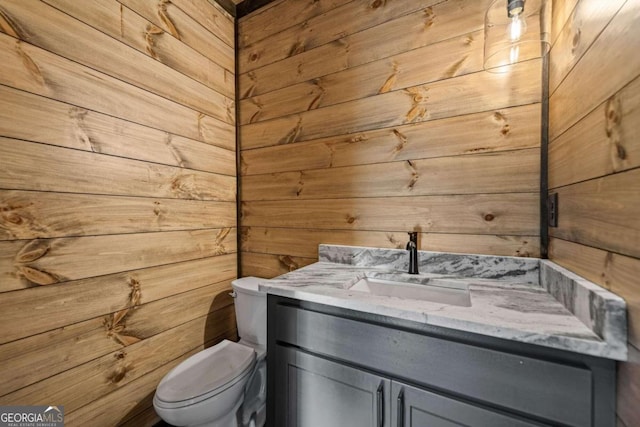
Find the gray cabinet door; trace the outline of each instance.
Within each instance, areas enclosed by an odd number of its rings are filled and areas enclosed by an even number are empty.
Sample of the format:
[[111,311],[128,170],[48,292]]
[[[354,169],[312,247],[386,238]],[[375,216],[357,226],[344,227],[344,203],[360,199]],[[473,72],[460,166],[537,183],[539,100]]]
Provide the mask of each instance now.
[[298,427],[326,427],[330,426],[361,427],[390,427],[390,380],[364,371],[314,356],[292,348],[277,346],[278,367],[276,388],[280,403],[276,411],[279,415],[286,414],[286,420],[276,420],[277,426]]
[[538,427],[546,425],[524,420],[483,408],[398,382],[392,381],[392,427],[524,427]]

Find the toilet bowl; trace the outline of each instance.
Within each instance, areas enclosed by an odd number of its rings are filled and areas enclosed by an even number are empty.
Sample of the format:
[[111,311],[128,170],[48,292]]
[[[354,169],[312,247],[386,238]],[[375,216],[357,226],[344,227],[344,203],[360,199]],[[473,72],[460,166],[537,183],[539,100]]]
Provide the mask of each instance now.
[[210,427],[263,427],[266,415],[266,295],[258,290],[258,284],[265,279],[249,277],[232,281],[234,293],[238,332],[241,339],[238,343],[225,340],[186,359],[167,374],[158,385],[153,401],[156,412],[164,421],[175,426]]

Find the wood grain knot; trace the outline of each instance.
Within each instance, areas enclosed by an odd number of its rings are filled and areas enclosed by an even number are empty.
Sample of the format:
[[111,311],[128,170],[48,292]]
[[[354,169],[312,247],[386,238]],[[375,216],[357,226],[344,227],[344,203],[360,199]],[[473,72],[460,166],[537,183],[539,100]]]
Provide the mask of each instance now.
[[386,236],[388,241],[397,249],[402,249],[404,245],[403,244],[403,243],[398,241],[392,234],[387,234]]
[[259,54],[254,52],[255,53],[250,54],[249,59],[252,62],[254,62],[258,60],[259,56]]
[[15,21],[10,17],[9,13],[5,11],[0,8],[0,30],[8,35],[18,39],[24,39],[24,33]]
[[160,202],[156,201],[154,201],[154,206],[155,204],[153,211],[156,216],[160,216],[161,212],[160,207]]
[[349,224],[353,224],[357,220],[357,216],[354,216],[348,215],[346,219],[347,223]]
[[116,370],[110,374],[107,378],[111,383],[116,384],[123,380],[128,372],[129,368],[128,366],[121,366],[117,368],[116,369]]
[[488,222],[492,221],[496,218],[495,217],[493,214],[487,214],[484,216],[484,220]]
[[375,9],[377,9],[386,5],[387,1],[385,0],[375,0],[370,4],[370,8]]
[[326,92],[325,88],[323,87],[323,83],[321,79],[322,78],[318,78],[311,81],[314,87],[310,94],[311,95],[315,95],[308,107],[307,110],[311,110],[319,107],[324,96],[325,96]]
[[49,253],[51,247],[49,240],[36,239],[31,241],[22,247],[16,256],[15,261],[15,267],[19,276],[23,277],[30,282],[37,285],[52,285],[61,281],[62,277],[44,270],[40,267],[26,265],[39,260]]
[[296,142],[296,141],[300,134],[302,130],[302,118],[300,117],[294,128],[289,131],[283,138],[279,140],[278,144],[288,144]]
[[284,266],[288,271],[293,271],[300,267],[299,266],[291,257],[292,256],[284,255],[280,255],[278,258],[280,264]]
[[576,32],[574,34],[572,41],[572,52],[573,54],[579,45],[581,37],[581,28],[578,28]]
[[431,27],[434,23],[435,18],[435,14],[433,11],[432,7],[429,7],[424,10],[425,20],[425,26],[424,24],[425,29],[427,29]]
[[157,11],[158,15],[169,31],[170,34],[179,40],[181,40],[181,37],[179,31],[170,17],[167,10],[167,6],[172,2],[169,0],[160,0],[157,6]]
[[394,135],[398,140],[398,142],[394,148],[393,150],[394,154],[396,154],[400,152],[406,145],[408,141],[408,138],[398,130],[397,129],[393,129],[392,131]]
[[388,92],[392,90],[397,80],[398,73],[399,69],[399,67],[398,63],[394,61],[392,64],[392,72],[391,74],[386,80],[378,92],[380,94]]
[[31,267],[22,265],[24,266],[17,266],[16,269],[19,275],[23,277],[30,282],[34,284],[43,286],[55,284],[61,281],[61,278],[54,274]]
[[456,76],[457,72],[461,69],[468,57],[468,55],[464,56],[464,57],[457,61],[448,68],[445,72],[445,76],[449,77],[453,77]]
[[156,59],[160,58],[155,50],[156,42],[155,37],[163,34],[164,32],[162,29],[152,24],[148,24],[145,29],[144,38],[146,43],[145,48],[146,52],[152,57]]
[[611,145],[611,153],[614,164],[619,160],[624,160],[628,157],[626,151],[622,143],[623,141],[621,128],[622,112],[622,108],[620,99],[614,95],[606,101],[605,108],[605,132]]
[[20,250],[17,254],[15,260],[20,263],[26,263],[35,261],[46,255],[50,248],[49,241],[41,239],[36,239],[29,242],[24,246]]
[[416,167],[414,163],[407,159],[407,163],[411,173],[410,182],[409,180],[408,189],[412,191],[417,182],[420,177],[420,176]]
[[505,136],[510,132],[510,128],[509,124],[505,124],[502,128],[501,130],[501,134],[504,136]]
[[302,53],[306,50],[305,45],[305,40],[301,40],[294,43],[290,49],[288,56],[293,56]]
[[22,217],[16,213],[14,212],[10,212],[8,213],[3,213],[2,218],[7,222],[11,223],[15,225],[21,225],[24,221]]
[[46,83],[43,72],[38,65],[33,59],[26,51],[22,49],[22,42],[18,39],[15,44],[15,50],[22,60],[22,62],[26,70],[37,83],[41,86],[45,87]]

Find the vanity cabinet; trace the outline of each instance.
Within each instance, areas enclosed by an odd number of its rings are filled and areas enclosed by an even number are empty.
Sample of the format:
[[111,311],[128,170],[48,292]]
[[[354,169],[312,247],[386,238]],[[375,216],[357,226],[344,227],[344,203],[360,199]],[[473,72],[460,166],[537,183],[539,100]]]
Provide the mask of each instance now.
[[458,427],[462,426],[475,427],[539,427],[543,425],[549,425],[530,421],[464,402],[439,394],[396,381],[392,381],[392,427]]
[[290,347],[278,346],[275,352],[276,360],[279,366],[278,370],[286,375],[286,380],[276,382],[275,396],[281,398],[280,406],[286,409],[286,413],[279,413],[273,425],[292,427],[297,426],[314,427],[343,426],[360,427],[389,426],[390,379],[318,357]]
[[565,426],[578,427],[615,427],[615,362],[574,353],[484,336],[292,299],[268,295],[268,426],[279,427],[373,426],[378,427],[502,427]]
[[455,400],[448,397],[359,369],[318,357],[290,347],[278,346],[275,353],[279,372],[286,372],[286,380],[276,382],[275,392],[282,400],[279,405],[287,410],[277,414],[274,425],[290,427],[302,426],[308,427],[346,426],[355,427],[389,426],[396,427],[444,427],[467,426],[490,427],[532,427],[540,425]]

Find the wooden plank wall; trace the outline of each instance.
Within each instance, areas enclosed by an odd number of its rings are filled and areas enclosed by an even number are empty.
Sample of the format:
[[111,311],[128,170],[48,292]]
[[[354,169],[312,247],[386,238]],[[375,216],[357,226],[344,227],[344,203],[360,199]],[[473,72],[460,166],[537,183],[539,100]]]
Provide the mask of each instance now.
[[191,354],[222,339],[236,337],[233,304],[227,293],[237,272],[235,116],[235,48],[233,19],[212,2],[185,0],[0,0],[0,267],[0,405],[19,404],[64,405],[68,426],[153,425],[157,420],[151,401],[156,385],[169,369]]
[[242,273],[274,276],[314,261],[319,242],[404,248],[408,231],[420,231],[420,249],[539,257],[539,184],[541,104],[541,61],[519,63],[510,74],[493,74],[482,71],[483,19],[490,0],[279,0],[239,20],[239,106],[241,145]]
[[550,59],[550,119],[549,180],[550,192],[559,194],[559,227],[550,229],[550,259],[622,296],[628,303],[630,363],[619,363],[617,412],[620,426],[633,427],[640,426],[640,296],[640,153],[640,29],[640,0],[573,0],[554,2],[553,43]]

